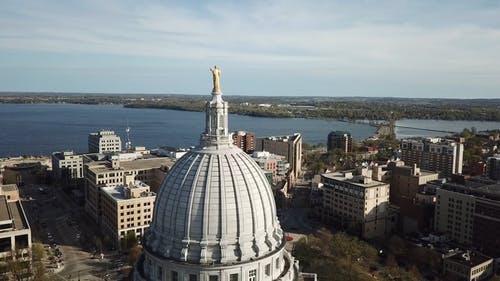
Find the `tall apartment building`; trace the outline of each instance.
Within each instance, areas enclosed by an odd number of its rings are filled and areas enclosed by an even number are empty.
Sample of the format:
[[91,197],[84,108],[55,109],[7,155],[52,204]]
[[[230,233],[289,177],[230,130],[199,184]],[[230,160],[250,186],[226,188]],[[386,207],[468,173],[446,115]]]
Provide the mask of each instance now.
[[368,239],[379,237],[384,237],[388,231],[387,221],[389,216],[389,199],[390,189],[389,184],[372,180],[371,170],[364,169],[360,175],[355,175],[351,172],[341,172],[329,173],[321,175],[321,181],[323,184],[323,192],[321,216],[324,221],[340,225],[345,228],[352,229],[359,232],[363,238]]
[[102,197],[102,212],[99,220],[101,228],[110,239],[115,242],[116,246],[124,246],[125,239],[132,233],[139,241],[148,228],[152,220],[154,203],[156,198],[156,193],[150,191],[150,187],[140,181],[133,180],[133,175],[128,178],[124,178],[125,184],[116,186],[108,186],[101,188]]
[[257,138],[255,148],[256,151],[267,151],[274,154],[285,156],[287,160],[291,166],[293,176],[296,178],[299,176],[302,170],[302,137],[299,132],[293,135],[289,136],[276,136],[261,138]]
[[64,152],[54,152],[51,157],[52,163],[52,175],[55,180],[61,182],[65,183],[79,179],[83,177],[83,159],[82,155],[75,154],[73,151],[68,151]]
[[492,157],[490,157],[487,159],[487,163],[486,174],[489,178],[493,180],[500,181],[500,155],[498,154],[497,154]]
[[352,137],[350,133],[349,132],[337,131],[333,131],[328,134],[327,141],[327,147],[328,151],[331,151],[335,149],[339,149],[344,152],[346,153],[348,152],[352,152]]
[[15,184],[9,184],[7,185],[0,185],[0,258],[4,259],[11,256],[13,252],[24,257],[29,256],[31,245],[32,247],[31,230],[26,215],[19,199],[19,190]]
[[106,130],[102,130],[96,133],[90,133],[88,137],[88,149],[89,153],[98,153],[117,152],[121,152],[121,138],[116,135],[114,131]]
[[405,139],[401,141],[401,160],[405,162],[406,165],[412,165],[416,164],[421,168],[427,170],[440,172],[440,176],[449,177],[454,174],[462,174],[464,144],[463,146],[464,141],[462,137],[457,141],[447,139],[435,138],[429,138],[427,139]]
[[255,150],[255,143],[256,139],[255,134],[243,131],[238,131],[232,133],[233,144],[241,149],[248,154],[252,154]]
[[85,190],[85,210],[98,224],[102,214],[101,195],[100,189],[104,187],[110,187],[124,185],[124,177],[132,175],[134,180],[138,180],[150,186],[152,191],[157,192],[159,188],[158,184],[161,182],[166,173],[165,167],[171,167],[173,163],[171,159],[166,157],[156,157],[152,158],[139,159],[131,161],[107,160],[91,162],[84,166]]

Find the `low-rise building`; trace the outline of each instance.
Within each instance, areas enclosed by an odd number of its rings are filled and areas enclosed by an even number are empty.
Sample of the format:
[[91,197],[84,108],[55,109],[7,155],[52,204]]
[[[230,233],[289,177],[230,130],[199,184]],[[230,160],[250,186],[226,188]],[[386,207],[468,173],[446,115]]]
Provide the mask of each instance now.
[[3,259],[10,256],[14,253],[19,257],[28,257],[32,243],[31,240],[31,230],[26,215],[19,199],[19,192],[17,187],[14,183],[7,185],[0,185],[0,258]]
[[285,156],[292,170],[291,174],[294,179],[298,177],[302,170],[302,137],[300,133],[295,133],[294,135],[284,136],[274,136],[261,138],[257,138],[255,146],[255,151],[268,151],[274,154]]
[[339,225],[345,229],[351,230],[360,234],[363,238],[368,239],[379,237],[383,237],[388,233],[387,221],[389,217],[389,197],[390,189],[389,184],[372,180],[371,170],[364,169],[359,173],[354,175],[352,171],[329,173],[321,175],[323,186],[323,196],[321,210],[321,216],[323,220]]
[[272,154],[266,151],[261,152],[253,152],[252,157],[259,165],[264,171],[272,173],[273,183],[276,183],[286,178],[287,173],[290,168],[290,164],[287,162],[285,157],[280,155]]
[[126,184],[115,186],[109,186],[101,188],[102,197],[102,208],[101,219],[99,219],[101,228],[107,237],[114,242],[116,246],[126,246],[127,240],[131,234],[139,241],[142,236],[149,227],[152,219],[153,213],[154,202],[156,198],[156,193],[150,191],[150,187],[142,182],[133,180],[133,176],[130,176]]
[[462,252],[460,251],[444,258],[443,265],[443,273],[445,280],[456,281],[474,281],[485,280],[491,277],[494,273],[493,268],[494,268],[493,259],[477,252],[472,252],[468,251]]

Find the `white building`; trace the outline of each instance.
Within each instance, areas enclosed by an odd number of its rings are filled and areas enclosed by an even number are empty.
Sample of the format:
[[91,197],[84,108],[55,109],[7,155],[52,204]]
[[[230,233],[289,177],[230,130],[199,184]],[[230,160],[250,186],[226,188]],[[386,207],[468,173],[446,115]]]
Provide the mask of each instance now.
[[294,281],[299,277],[298,263],[285,248],[284,234],[278,220],[272,190],[261,168],[244,151],[233,145],[228,128],[228,104],[222,100],[220,91],[215,91],[206,105],[206,128],[201,137],[200,146],[190,151],[176,162],[163,182],[155,204],[153,222],[143,241],[144,253],[137,261],[133,277],[137,281],[147,280],[192,281],[269,281],[273,280]]
[[89,153],[98,153],[117,152],[121,152],[121,138],[116,135],[114,131],[106,130],[102,130],[96,133],[90,133],[88,137],[88,147]]
[[75,180],[83,177],[83,159],[82,155],[76,154],[72,151],[67,151],[63,152],[54,152],[52,155],[52,175],[57,181],[61,181],[66,182],[69,180]]

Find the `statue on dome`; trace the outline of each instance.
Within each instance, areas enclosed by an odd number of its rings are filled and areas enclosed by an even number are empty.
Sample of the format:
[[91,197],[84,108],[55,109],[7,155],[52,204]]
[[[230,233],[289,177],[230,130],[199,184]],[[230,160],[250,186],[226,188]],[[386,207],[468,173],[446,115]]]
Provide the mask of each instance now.
[[220,86],[219,82],[221,71],[220,73],[220,68],[219,68],[216,66],[212,67],[214,68],[210,68],[211,73],[212,71],[213,77],[213,81],[214,87],[212,92],[220,92]]

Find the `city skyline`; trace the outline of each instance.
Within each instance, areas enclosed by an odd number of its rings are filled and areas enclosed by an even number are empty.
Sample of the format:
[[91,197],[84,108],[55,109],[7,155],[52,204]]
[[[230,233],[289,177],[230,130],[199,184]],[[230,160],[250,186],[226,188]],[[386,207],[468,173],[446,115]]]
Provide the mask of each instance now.
[[297,96],[330,96],[474,98],[496,98],[500,89],[500,82],[496,79],[500,74],[500,54],[496,49],[500,42],[500,4],[490,1],[450,1],[437,4],[429,1],[340,2],[336,1],[260,1],[247,3],[218,1],[206,3],[149,1],[140,3],[112,1],[63,2],[49,1],[5,1],[0,7],[0,91],[132,93],[148,93],[205,94],[208,68],[216,64],[222,68],[221,90],[228,95]]

